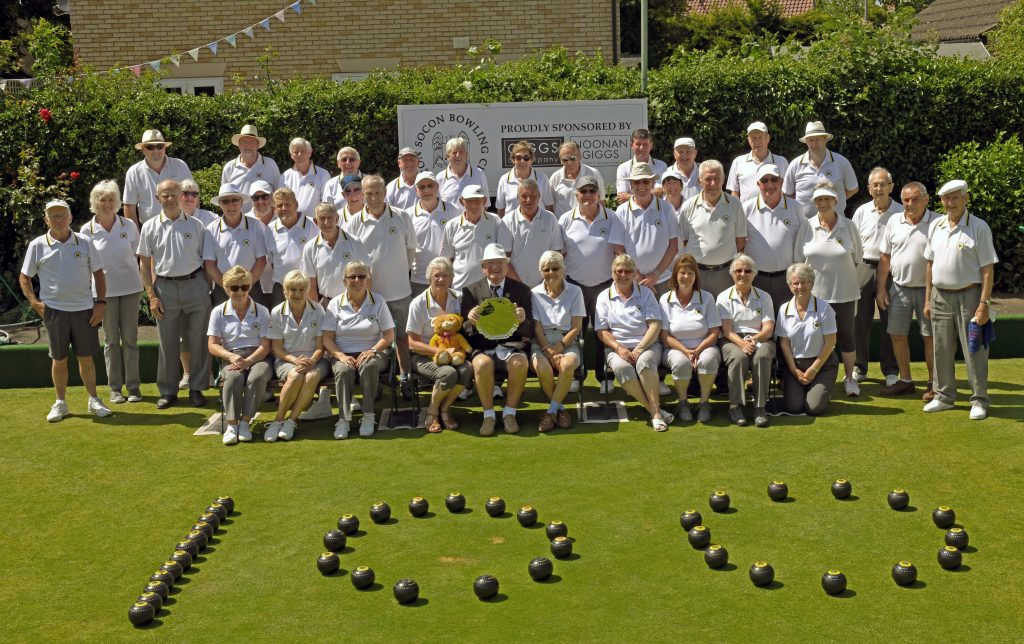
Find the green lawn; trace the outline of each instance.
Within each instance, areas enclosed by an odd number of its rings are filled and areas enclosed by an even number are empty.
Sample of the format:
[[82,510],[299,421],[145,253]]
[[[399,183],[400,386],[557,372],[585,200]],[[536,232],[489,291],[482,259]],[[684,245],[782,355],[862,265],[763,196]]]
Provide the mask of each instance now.
[[[534,394],[520,436],[477,437],[473,425],[480,416],[462,410],[463,430],[430,436],[408,430],[336,442],[328,420],[301,426],[295,442],[223,447],[216,437],[192,437],[204,413],[182,405],[160,413],[149,403],[120,406],[107,422],[84,417],[84,392],[76,388],[69,399],[76,416],[51,426],[43,418],[53,398],[50,390],[4,390],[5,447],[0,455],[0,512],[5,530],[0,558],[0,639],[24,641],[162,639],[173,641],[215,640],[575,640],[842,640],[1019,641],[1024,633],[1024,538],[1021,527],[1023,360],[991,363],[991,418],[981,423],[967,421],[966,398],[954,412],[925,416],[918,401],[879,399],[877,382],[868,383],[858,401],[836,400],[825,418],[775,418],[770,429],[728,427],[722,399],[711,427],[688,425],[659,435],[638,420],[620,425],[585,425],[543,436],[535,432],[539,401]],[[238,511],[176,593],[155,628],[138,632],[127,623],[127,608],[197,515],[218,493],[234,496]],[[512,511],[524,503],[536,505],[543,520],[562,519],[568,524],[579,558],[556,562],[554,583],[534,584],[525,571],[531,557],[550,554],[542,530],[523,529],[512,516],[491,520],[482,508],[489,495],[503,495]],[[342,556],[343,570],[370,564],[382,586],[372,592],[356,592],[347,575],[323,578],[314,567],[323,534],[344,511],[358,514],[365,530]],[[931,525],[930,511],[939,504],[951,504],[972,538],[963,572],[942,571],[935,560],[944,532]],[[687,543],[677,517],[688,507],[700,509],[715,541],[726,545],[736,568],[713,572]],[[749,565],[762,557],[775,565],[779,585],[771,590],[755,589],[746,577]],[[905,590],[892,583],[888,570],[900,558],[916,562],[923,587]],[[391,596],[391,585],[402,576],[418,580],[425,604],[400,607]],[[471,592],[472,579],[485,572],[498,576],[504,601],[482,604]],[[848,597],[824,595],[819,576],[829,567],[840,567],[850,579]],[[369,521],[368,506],[379,498],[391,503],[397,523],[377,527]],[[716,516],[706,505],[714,488],[728,489],[737,512]],[[884,495],[895,486],[909,489],[914,512],[889,511]],[[444,511],[443,497],[453,489],[466,493],[472,512],[455,516]],[[773,504],[764,493],[770,479],[787,481],[794,503]],[[830,496],[829,483],[840,476],[853,480],[855,500],[840,503]],[[428,497],[434,517],[412,520],[405,505],[415,494]]]

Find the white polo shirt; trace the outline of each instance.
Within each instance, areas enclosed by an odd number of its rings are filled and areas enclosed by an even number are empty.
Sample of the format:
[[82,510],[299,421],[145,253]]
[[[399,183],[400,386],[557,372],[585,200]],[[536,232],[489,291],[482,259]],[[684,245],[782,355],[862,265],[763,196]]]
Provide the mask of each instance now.
[[208,226],[220,217],[213,212],[200,208],[196,208],[194,212],[188,215],[201,221],[205,229]]
[[699,164],[695,163],[692,168],[690,174],[686,175],[677,165],[674,165],[675,169],[683,178],[683,182],[682,197],[684,202],[689,199],[695,196],[701,192],[701,187],[699,181]]
[[216,261],[217,267],[222,273],[237,265],[251,270],[258,259],[267,256],[266,240],[267,232],[266,226],[253,216],[243,215],[240,222],[233,228],[228,225],[222,217],[206,227],[208,241],[204,247],[203,259]]
[[317,289],[320,296],[334,297],[345,291],[344,280],[345,267],[349,261],[360,260],[370,266],[370,258],[361,240],[350,237],[344,230],[340,230],[333,248],[324,239],[321,232],[309,241],[303,249],[301,270],[305,276],[317,279]]
[[[116,297],[140,293],[143,288],[138,260],[136,253],[139,245],[139,229],[133,220],[117,215],[109,233],[101,224],[96,223],[95,217],[82,226],[80,233],[91,242],[102,259],[105,278],[105,297]],[[92,290],[95,296],[95,283]]]
[[438,194],[440,199],[454,204],[458,203],[464,188],[470,185],[478,185],[487,197],[484,204],[485,208],[490,206],[490,196],[486,174],[478,167],[467,165],[467,169],[460,177],[454,173],[449,165],[443,170],[437,173],[435,178],[439,185]]
[[248,300],[244,318],[240,319],[230,300],[212,309],[209,322],[207,336],[219,338],[224,348],[230,351],[258,347],[263,338],[268,338],[270,326],[270,315],[266,307],[257,303],[250,296]]
[[764,324],[775,320],[772,298],[767,292],[752,286],[746,303],[743,302],[736,288],[732,287],[719,294],[716,301],[720,320],[733,320],[733,331],[740,335],[760,333]]
[[[639,271],[645,274],[652,272],[662,260],[671,240],[679,238],[679,223],[675,210],[669,202],[655,196],[646,208],[640,207],[633,198],[618,206],[615,215],[619,225],[613,226],[609,239],[610,244],[623,246],[625,250],[634,260]],[[658,278],[658,284],[670,278],[671,272],[671,262]],[[606,273],[610,275],[610,264]]]
[[[631,159],[622,163],[617,167],[616,174],[616,192],[623,192],[632,194],[629,178],[633,165],[639,162],[635,157],[631,157]],[[665,162],[655,158],[651,157],[646,163],[650,164],[655,175],[655,186],[661,186],[660,177],[668,168]]]
[[316,349],[316,339],[322,336],[325,316],[325,309],[317,302],[307,300],[300,320],[296,321],[289,303],[286,299],[270,312],[270,325],[267,337],[272,340],[281,340],[283,349],[286,354],[302,357],[311,357]]
[[531,288],[539,284],[542,280],[539,264],[540,257],[547,250],[561,251],[563,247],[561,231],[553,214],[543,208],[539,208],[532,221],[523,216],[518,207],[505,214],[503,221],[513,239],[511,247],[506,247],[506,251],[511,251],[511,263],[522,282]]
[[567,281],[563,281],[564,287],[562,293],[556,298],[551,297],[547,292],[543,283],[532,288],[532,312],[535,319],[540,322],[545,331],[557,329],[564,334],[572,328],[572,317],[586,317],[585,305],[582,291],[580,287]]
[[448,221],[459,215],[461,211],[458,207],[439,199],[436,207],[428,213],[418,201],[407,211],[410,215],[416,238],[417,249],[412,268],[411,282],[418,284],[429,284],[425,271],[429,262],[440,255],[446,226]]
[[339,213],[346,204],[341,186],[341,181],[344,177],[340,175],[328,180],[324,186],[321,197],[321,203],[331,203]]
[[715,298],[710,292],[702,290],[695,291],[687,304],[683,306],[673,289],[662,295],[659,301],[663,323],[663,329],[689,349],[696,348],[708,334],[709,329],[722,326]]
[[156,195],[156,186],[164,180],[173,179],[179,182],[194,179],[187,164],[181,159],[170,157],[165,157],[165,163],[160,172],[153,171],[144,159],[132,165],[126,173],[122,199],[124,204],[136,205],[140,224],[156,216],[161,213],[162,207]]
[[903,211],[902,205],[891,198],[888,207],[883,211],[879,211],[875,206],[873,201],[868,202],[857,208],[853,216],[852,221],[860,236],[863,249],[864,259],[876,261],[880,260],[880,246],[883,232],[889,220],[895,215]]
[[400,175],[386,185],[386,202],[393,207],[409,212],[418,200],[415,183],[406,183],[402,175]]
[[941,216],[930,210],[926,210],[920,221],[916,225],[907,220],[905,212],[898,213],[889,219],[881,238],[880,253],[890,255],[890,274],[894,283],[905,287],[924,288],[926,284],[926,275],[927,261],[925,257],[925,250],[928,244],[928,234],[932,223]]
[[565,177],[564,167],[558,169],[550,176],[549,183],[554,205],[553,213],[563,213],[577,206],[575,182],[579,177],[591,176],[597,179],[599,195],[602,201],[605,195],[605,186],[603,178],[600,172],[590,166],[581,163],[577,177],[570,179]]
[[785,176],[789,163],[786,158],[769,152],[764,160],[759,162],[754,157],[752,152],[738,156],[733,160],[729,170],[727,181],[725,186],[726,190],[739,193],[739,199],[744,202],[752,198],[760,193],[757,181],[757,171],[762,165],[769,164],[776,165],[781,176]]
[[636,347],[647,333],[649,320],[662,321],[661,308],[652,290],[634,283],[631,295],[624,299],[615,289],[614,285],[601,292],[597,299],[595,307],[595,330],[608,329],[618,343],[629,349]]
[[[516,176],[513,169],[501,176],[497,187],[495,205],[497,210],[503,209],[507,212],[519,207],[518,191],[521,180]],[[537,182],[540,195],[540,207],[544,208],[554,202],[549,175],[532,167],[530,177]]]
[[[249,194],[251,185],[257,181],[265,181],[275,190],[283,185],[280,171],[275,161],[271,158],[258,153],[258,159],[251,168],[246,167],[241,161],[239,156],[225,163],[222,173],[221,184],[233,183],[243,194]],[[252,209],[252,205],[243,206],[245,213]]]
[[103,268],[101,255],[85,236],[80,235],[71,230],[67,240],[60,242],[51,237],[49,232],[32,240],[28,246],[21,273],[31,278],[38,275],[40,284],[39,298],[46,306],[60,311],[71,312],[93,309],[92,277],[94,272]]
[[141,227],[138,255],[142,257],[152,257],[155,274],[161,277],[179,277],[189,275],[203,266],[203,253],[207,232],[200,220],[181,212],[177,218],[171,221],[162,211],[158,216],[146,221]]
[[614,253],[609,240],[613,226],[620,225],[614,212],[601,205],[593,222],[588,221],[576,208],[562,214],[558,222],[562,232],[565,257],[566,275],[584,286],[595,286],[609,280]]
[[951,228],[948,216],[940,216],[932,222],[928,235],[928,244],[924,251],[924,256],[927,261],[932,262],[932,283],[934,287],[952,290],[964,288],[981,282],[981,269],[998,262],[990,227],[981,219],[966,211],[955,228]]
[[794,261],[807,263],[815,270],[815,281],[812,293],[832,303],[844,303],[858,300],[860,295],[860,286],[856,268],[862,259],[862,250],[860,237],[851,221],[839,213],[835,227],[830,231],[820,224],[820,218],[816,215],[802,223],[794,248]]
[[747,236],[744,253],[755,260],[759,273],[773,273],[786,270],[794,261],[794,249],[797,235],[805,219],[795,201],[784,195],[774,209],[770,208],[759,195],[745,202],[743,207],[747,222]]
[[835,186],[837,197],[836,213],[843,215],[846,205],[846,190],[858,189],[859,185],[854,171],[849,161],[839,153],[828,150],[820,167],[815,168],[809,159],[807,152],[792,161],[784,174],[783,192],[788,195],[794,195],[805,217],[810,218],[817,213],[812,196],[818,183],[824,180],[831,181]]
[[680,220],[680,238],[685,244],[685,252],[693,256],[699,263],[714,266],[730,262],[737,253],[736,239],[747,237],[747,222],[738,198],[729,195],[723,191],[716,205],[712,207],[705,203],[702,192],[683,204]]
[[343,292],[329,301],[324,324],[324,331],[335,332],[335,342],[343,353],[354,356],[373,347],[383,337],[383,332],[395,326],[389,309],[384,298],[379,294],[367,290],[365,299],[357,312],[348,298],[347,292]]
[[282,185],[292,190],[295,194],[298,204],[298,212],[312,218],[316,207],[322,200],[324,188],[330,179],[330,173],[325,169],[311,164],[309,169],[304,175],[291,167],[282,174]]
[[775,331],[776,338],[785,337],[789,339],[794,358],[816,358],[824,347],[825,335],[838,333],[834,311],[826,300],[812,295],[803,319],[799,318],[796,308],[795,298],[780,306]]
[[429,288],[410,300],[406,332],[419,334],[423,342],[429,342],[434,334],[433,321],[437,316],[447,313],[460,314],[462,295],[453,289],[449,289],[446,303],[443,309],[431,295]]
[[350,206],[346,203],[340,207],[338,211],[339,217],[339,226],[347,232],[350,220],[354,217],[358,215],[361,210],[354,211],[350,210]]
[[410,259],[416,251],[416,235],[409,215],[403,210],[385,204],[383,214],[377,219],[364,208],[358,215],[350,218],[348,230],[350,236],[361,240],[371,259],[373,290],[390,302],[411,296],[410,275]]
[[287,228],[277,217],[266,228],[266,238],[265,242],[268,258],[272,266],[272,283],[283,284],[284,278],[290,270],[301,270],[303,252],[305,245],[319,234],[319,229],[310,217],[301,214],[291,228]]
[[484,212],[478,222],[474,224],[463,214],[449,221],[446,225],[440,254],[452,260],[454,267],[454,288],[460,290],[466,285],[484,278],[480,262],[484,249],[488,244],[497,243],[501,245],[508,251],[512,246],[512,236],[500,217],[492,213]]

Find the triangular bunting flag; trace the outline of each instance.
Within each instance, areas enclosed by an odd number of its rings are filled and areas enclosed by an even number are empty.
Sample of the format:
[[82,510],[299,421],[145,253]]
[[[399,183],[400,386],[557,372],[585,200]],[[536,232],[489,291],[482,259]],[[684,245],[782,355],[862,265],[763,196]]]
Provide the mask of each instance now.
[[174,67],[180,67],[180,55],[174,55],[170,57],[170,61],[176,66]]
[[297,14],[301,14],[301,6],[300,1],[296,1],[289,7],[294,10]]
[[274,17],[283,22],[285,21],[285,14],[284,10],[281,10],[274,14]]
[[138,77],[141,75],[141,65],[135,65],[131,67],[131,69],[135,76]]
[[218,42],[215,41],[207,45],[207,46],[212,53],[212,54],[216,55],[217,53],[218,46]]
[[236,45],[236,40],[237,34],[233,34],[228,36],[224,39],[233,47],[237,46]]
[[316,4],[316,0],[308,0],[308,1],[310,4],[315,6]]
[[259,23],[261,27],[268,31],[271,31],[269,18],[265,18]]
[[199,56],[200,49],[198,47],[187,52],[190,57],[195,61],[197,61]]
[[250,26],[242,30],[242,34],[243,33],[251,39],[254,39],[253,28],[254,27]]
[[151,61],[148,63],[155,71],[159,71],[161,66],[161,62],[158,60],[156,61]]

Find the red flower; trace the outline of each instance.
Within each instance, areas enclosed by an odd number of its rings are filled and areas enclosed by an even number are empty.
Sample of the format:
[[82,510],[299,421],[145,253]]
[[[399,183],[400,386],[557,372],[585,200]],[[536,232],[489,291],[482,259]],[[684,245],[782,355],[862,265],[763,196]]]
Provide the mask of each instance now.
[[40,108],[38,113],[40,117],[45,123],[49,123],[52,119],[52,115],[51,111],[46,108]]
[[76,171],[72,171],[70,174],[70,178],[73,182],[74,181],[80,178],[80,174]]

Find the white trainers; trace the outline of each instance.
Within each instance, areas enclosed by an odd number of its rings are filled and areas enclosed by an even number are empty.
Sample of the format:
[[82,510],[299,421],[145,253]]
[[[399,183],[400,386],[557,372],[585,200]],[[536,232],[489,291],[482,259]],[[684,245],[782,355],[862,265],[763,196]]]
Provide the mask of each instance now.
[[858,383],[863,381],[867,378],[866,374],[859,369],[855,367],[853,374],[853,380]]
[[190,373],[184,372],[182,377],[178,384],[178,390],[188,390],[190,387]]
[[659,392],[660,396],[667,396],[672,394],[672,390],[666,383],[662,382],[659,385]]
[[[846,396],[855,397],[860,395],[860,388],[858,382],[854,379],[845,378],[844,381],[844,387]],[[856,379],[856,372],[855,373],[855,377]]]
[[238,425],[238,438],[239,442],[251,442],[253,437],[250,428],[249,423],[245,421],[240,421]]
[[276,442],[279,430],[282,423],[278,421],[273,421],[266,424],[266,428],[264,434],[264,440],[269,443]]
[[599,390],[602,395],[611,394],[614,389],[614,380],[605,380],[600,384]]
[[472,393],[471,389],[467,388],[462,390],[457,396],[459,400],[467,400]]
[[923,407],[924,412],[932,413],[950,410],[954,408],[953,404],[943,402],[937,398],[935,398]]
[[112,411],[97,397],[92,397],[88,403],[88,411],[98,417],[107,417],[112,415]]
[[579,389],[579,381],[577,380],[573,380],[570,386],[569,392],[572,393],[578,393]]
[[66,401],[55,401],[46,417],[48,422],[59,422],[65,417],[70,415],[69,409]]
[[330,392],[322,389],[317,399],[306,411],[300,413],[299,420],[303,421],[320,419],[330,417],[332,413],[330,402]]
[[886,387],[892,387],[898,382],[899,378],[898,374],[890,374],[885,376],[885,381]]
[[228,425],[226,428],[222,438],[223,445],[235,445],[238,441],[238,437],[237,430],[236,426],[232,426]]
[[361,437],[369,437],[373,435],[375,428],[375,418],[373,414],[364,414],[359,427],[359,433]]
[[340,417],[335,426],[334,438],[339,440],[347,438],[350,430],[349,421]]
[[290,419],[287,419],[280,423],[280,427],[278,435],[279,439],[287,441],[292,439],[297,426],[294,421]]
[[504,398],[504,393],[500,386],[495,385],[493,389],[493,398],[498,399]]
[[972,406],[969,416],[971,420],[984,420],[987,416],[987,409],[981,405],[976,404]]

